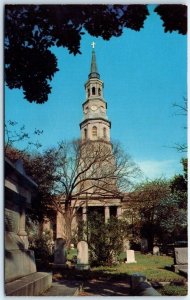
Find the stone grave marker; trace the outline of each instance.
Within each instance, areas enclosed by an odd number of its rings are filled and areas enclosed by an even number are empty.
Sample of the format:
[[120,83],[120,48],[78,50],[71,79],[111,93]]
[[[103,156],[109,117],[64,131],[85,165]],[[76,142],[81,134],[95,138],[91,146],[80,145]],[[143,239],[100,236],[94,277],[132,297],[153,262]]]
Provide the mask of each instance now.
[[125,263],[136,263],[135,257],[135,253],[134,250],[126,250],[126,259]]
[[177,272],[181,270],[187,272],[188,268],[188,248],[186,247],[182,248],[174,248],[174,268],[175,272]]
[[160,250],[158,246],[154,246],[153,249],[153,255],[160,255]]
[[89,265],[89,258],[88,249],[88,245],[86,241],[80,241],[77,245],[77,252],[78,250],[77,257],[77,263],[76,268],[80,270],[88,270],[90,266]]
[[64,239],[62,238],[57,238],[55,242],[54,259],[54,266],[57,267],[62,267],[60,266],[64,267],[66,265],[67,257],[67,252],[65,246],[66,243]]

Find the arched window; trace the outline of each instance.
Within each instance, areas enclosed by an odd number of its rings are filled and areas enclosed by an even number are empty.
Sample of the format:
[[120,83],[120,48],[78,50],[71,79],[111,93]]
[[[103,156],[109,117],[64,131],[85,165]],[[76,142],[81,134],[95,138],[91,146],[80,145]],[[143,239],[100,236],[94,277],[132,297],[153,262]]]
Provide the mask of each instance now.
[[107,136],[107,132],[105,126],[103,129],[103,137],[106,138]]
[[95,95],[95,87],[92,87],[92,95]]
[[92,128],[92,136],[95,137],[97,136],[97,128],[98,127],[94,126]]
[[90,89],[88,87],[88,97],[90,97]]
[[99,87],[98,91],[98,95],[101,96],[101,89]]
[[87,137],[87,129],[85,127],[84,132],[84,138],[86,141]]

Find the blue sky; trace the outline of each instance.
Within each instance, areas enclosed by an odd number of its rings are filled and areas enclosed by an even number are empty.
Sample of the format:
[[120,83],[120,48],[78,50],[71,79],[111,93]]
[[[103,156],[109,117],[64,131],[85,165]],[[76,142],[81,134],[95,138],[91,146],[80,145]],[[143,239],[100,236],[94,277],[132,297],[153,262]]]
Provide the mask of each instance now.
[[[173,107],[174,103],[183,104],[183,97],[187,97],[187,37],[174,33],[164,33],[161,20],[154,12],[145,21],[144,29],[138,32],[127,29],[121,37],[105,41],[101,38],[97,39],[86,34],[82,37],[81,48],[82,55],[73,56],[68,53],[67,49],[55,48],[53,50],[57,57],[59,70],[55,75],[52,82],[52,92],[47,103],[41,105],[27,102],[23,97],[22,91],[5,89],[5,120],[16,120],[20,125],[25,125],[27,132],[31,133],[36,128],[43,130],[43,134],[39,139],[44,149],[54,145],[61,140],[69,140],[80,137],[79,123],[82,119],[82,104],[85,98],[84,84],[87,80],[90,68],[91,54],[91,42],[96,41],[96,57],[100,76],[105,85],[104,95],[108,105],[107,114],[112,123],[111,134],[112,139],[120,141],[124,148],[140,166],[147,177],[153,178],[162,176],[169,177],[182,171],[180,160],[183,155],[172,148],[177,143],[184,143],[186,139],[186,132],[183,128],[186,124],[186,118],[174,114],[177,110]],[[151,13],[153,7],[149,6]]]

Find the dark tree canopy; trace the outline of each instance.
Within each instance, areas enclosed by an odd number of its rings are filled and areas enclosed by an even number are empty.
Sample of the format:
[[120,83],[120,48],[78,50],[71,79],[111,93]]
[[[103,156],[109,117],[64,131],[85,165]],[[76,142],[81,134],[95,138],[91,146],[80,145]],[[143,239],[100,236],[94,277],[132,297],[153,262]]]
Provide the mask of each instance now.
[[[112,36],[119,37],[123,32],[124,28],[128,28],[138,31],[144,26],[144,22],[149,14],[147,5],[5,5],[5,80],[9,88],[22,88],[24,93],[24,98],[30,102],[42,103],[46,102],[51,91],[51,87],[49,83],[58,69],[56,56],[50,50],[51,46],[65,47],[74,55],[80,53],[80,43],[84,30],[93,36],[97,37],[101,36],[105,40],[109,40]],[[171,31],[176,30],[182,34],[186,34],[187,30],[187,7],[184,5],[158,5],[155,10],[164,21],[163,25],[166,31]]]

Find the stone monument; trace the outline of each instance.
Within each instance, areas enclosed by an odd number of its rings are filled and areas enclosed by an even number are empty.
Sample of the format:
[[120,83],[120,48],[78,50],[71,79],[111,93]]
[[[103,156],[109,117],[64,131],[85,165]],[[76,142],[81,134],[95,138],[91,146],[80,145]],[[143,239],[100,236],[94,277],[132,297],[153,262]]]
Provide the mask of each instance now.
[[135,257],[135,253],[134,250],[127,250],[126,253],[126,259],[125,263],[136,263]]
[[173,264],[175,272],[182,271],[187,273],[188,267],[188,248],[186,247],[182,248],[174,248],[174,266]]
[[25,228],[26,209],[30,206],[32,193],[36,191],[37,187],[36,183],[29,178],[25,173],[21,160],[19,160],[14,163],[7,158],[5,158],[5,223],[5,292],[7,296],[37,296],[49,288],[52,282],[52,277],[49,273],[36,272],[36,267],[34,253],[33,251],[28,249],[28,237]]
[[66,241],[62,238],[57,238],[55,242],[54,259],[54,267],[64,267],[66,266],[67,256],[67,252],[65,247]]
[[77,245],[77,252],[78,250],[77,257],[77,263],[76,268],[79,270],[88,270],[90,268],[89,263],[89,262],[88,245],[86,241],[80,241]]

